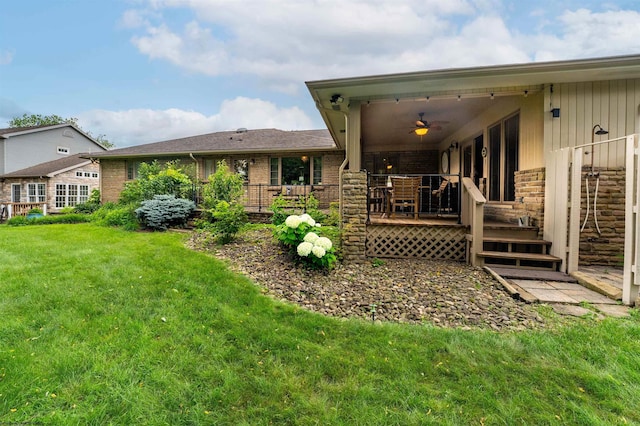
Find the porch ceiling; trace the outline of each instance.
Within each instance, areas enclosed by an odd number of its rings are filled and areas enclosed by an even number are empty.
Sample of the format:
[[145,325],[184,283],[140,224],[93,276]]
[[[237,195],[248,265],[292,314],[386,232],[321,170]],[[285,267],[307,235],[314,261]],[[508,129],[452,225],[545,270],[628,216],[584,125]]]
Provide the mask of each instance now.
[[[525,90],[532,93],[554,83],[636,78],[640,69],[640,55],[540,63],[440,70],[387,75],[358,77],[307,82],[307,86],[327,126],[338,146],[344,149],[346,138],[345,114],[349,111],[349,104],[359,102],[362,106],[362,120],[361,127],[363,143],[366,150],[378,150],[382,147],[404,150],[420,149],[420,143],[436,147],[471,118],[476,116],[491,102],[501,102],[510,96],[523,95]],[[410,133],[420,112],[424,112],[426,121],[448,121],[441,131],[431,131],[422,138]],[[332,104],[331,97],[339,94],[344,102]],[[489,93],[495,93],[495,99],[489,100]]]

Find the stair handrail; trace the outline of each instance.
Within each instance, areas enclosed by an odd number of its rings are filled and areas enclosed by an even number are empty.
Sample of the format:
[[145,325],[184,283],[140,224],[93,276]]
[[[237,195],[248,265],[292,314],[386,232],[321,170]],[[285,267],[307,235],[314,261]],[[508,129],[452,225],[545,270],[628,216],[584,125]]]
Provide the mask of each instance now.
[[483,249],[484,210],[486,200],[471,178],[462,177],[462,205],[461,220],[463,225],[469,226],[470,232],[470,236],[467,241],[467,261],[474,266],[483,266],[483,258],[478,255]]

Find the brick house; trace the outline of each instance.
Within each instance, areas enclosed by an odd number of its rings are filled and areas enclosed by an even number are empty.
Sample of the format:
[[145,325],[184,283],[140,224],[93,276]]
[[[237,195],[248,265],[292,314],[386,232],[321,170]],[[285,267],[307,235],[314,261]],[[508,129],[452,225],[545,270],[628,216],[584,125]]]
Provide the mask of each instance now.
[[100,162],[101,170],[101,194],[103,202],[117,201],[126,182],[136,178],[138,166],[143,162],[179,160],[183,165],[191,165],[198,180],[206,183],[220,160],[225,160],[228,166],[245,177],[245,202],[248,209],[265,211],[276,195],[284,191],[292,196],[312,193],[325,205],[338,199],[339,169],[344,157],[344,151],[337,148],[327,130],[286,131],[274,129],[260,129],[254,130],[240,129],[235,131],[219,132],[122,148],[93,154],[89,157]]
[[5,208],[8,217],[25,214],[32,208],[40,208],[45,213],[55,213],[66,207],[74,206],[87,201],[92,191],[99,188],[100,169],[98,164],[81,157],[82,153],[43,163],[30,167],[5,174],[0,177],[0,193],[11,194],[12,203],[2,203]]

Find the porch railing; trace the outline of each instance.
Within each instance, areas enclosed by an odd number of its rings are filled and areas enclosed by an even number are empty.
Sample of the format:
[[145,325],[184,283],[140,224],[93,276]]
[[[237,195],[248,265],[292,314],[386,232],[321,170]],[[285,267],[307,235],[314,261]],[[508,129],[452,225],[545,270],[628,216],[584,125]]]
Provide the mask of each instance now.
[[467,262],[474,266],[482,266],[483,260],[478,254],[483,250],[484,206],[486,200],[471,178],[462,178],[462,211],[461,220],[463,225],[469,226],[470,230],[470,234],[467,238]]
[[[311,194],[318,202],[318,208],[325,210],[329,209],[330,203],[339,201],[339,185],[335,184],[301,185],[280,185],[258,184],[244,184],[244,195],[242,199],[243,204],[248,210],[256,212],[267,212],[269,208],[277,197],[281,195],[286,199],[296,202],[301,202],[305,208]],[[202,187],[194,188],[194,194],[193,199],[199,206],[202,202]]]
[[[368,213],[369,217],[376,214],[386,217],[391,213],[390,201],[392,187],[391,178],[397,176],[421,178],[421,184],[419,188],[419,199],[416,207],[419,217],[438,216],[456,217],[460,223],[461,206],[460,197],[460,176],[456,174],[409,174],[399,175],[377,174],[368,174]],[[403,213],[413,213],[413,206]],[[402,213],[401,209],[396,213]]]
[[47,202],[8,202],[0,205],[0,220],[9,219],[15,216],[26,216],[29,212],[31,210],[36,208],[42,210],[43,214],[47,214]]

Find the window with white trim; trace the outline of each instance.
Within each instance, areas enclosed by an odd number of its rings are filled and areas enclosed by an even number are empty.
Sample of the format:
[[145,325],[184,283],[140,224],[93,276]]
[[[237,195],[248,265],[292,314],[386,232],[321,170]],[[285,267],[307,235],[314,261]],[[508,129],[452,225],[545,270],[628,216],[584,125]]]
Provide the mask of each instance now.
[[64,155],[68,155],[70,151],[68,147],[57,146],[57,153],[60,154]]
[[69,206],[74,206],[80,203],[86,202],[88,200],[89,190],[89,185],[67,184],[56,184],[55,207],[58,208],[63,208]]
[[33,203],[37,202],[41,203],[46,201],[46,187],[44,183],[27,183],[28,195],[28,202]]

